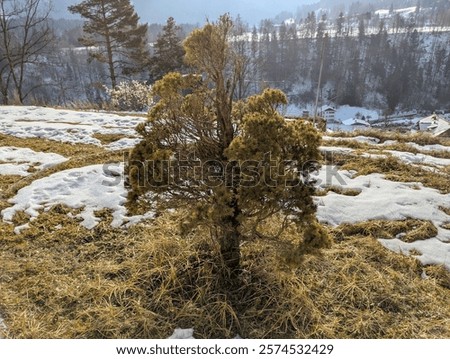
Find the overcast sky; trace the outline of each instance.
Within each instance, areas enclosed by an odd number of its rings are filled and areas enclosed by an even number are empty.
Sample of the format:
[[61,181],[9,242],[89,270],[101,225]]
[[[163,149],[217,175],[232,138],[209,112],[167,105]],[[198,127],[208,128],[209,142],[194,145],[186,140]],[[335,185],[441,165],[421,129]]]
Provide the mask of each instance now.
[[[260,20],[267,18],[271,18],[283,11],[290,11],[295,13],[296,9],[305,4],[317,3],[319,0],[131,0],[142,22],[157,23],[165,23],[168,17],[173,16],[177,23],[204,23],[207,18],[211,20],[217,19],[220,15],[228,12],[235,16],[238,14],[247,22],[251,24],[258,24]],[[68,17],[67,6],[79,3],[82,0],[53,0],[56,17]]]

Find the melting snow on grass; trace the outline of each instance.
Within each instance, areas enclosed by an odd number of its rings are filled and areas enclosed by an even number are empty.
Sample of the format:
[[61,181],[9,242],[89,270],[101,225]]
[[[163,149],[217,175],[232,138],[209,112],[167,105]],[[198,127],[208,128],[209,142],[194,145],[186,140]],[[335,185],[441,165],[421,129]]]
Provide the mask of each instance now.
[[326,166],[317,174],[318,186],[323,188],[334,186],[361,190],[359,196],[347,196],[330,192],[326,196],[316,198],[318,209],[317,216],[320,221],[335,226],[345,223],[356,223],[371,220],[400,220],[410,218],[432,221],[438,229],[438,237],[408,244],[398,240],[388,240],[380,239],[380,242],[388,248],[400,252],[408,253],[414,248],[422,254],[418,257],[424,264],[443,264],[450,270],[450,231],[442,228],[441,225],[450,222],[450,216],[444,213],[439,207],[450,208],[450,195],[442,194],[437,190],[425,187],[419,183],[405,183],[388,181],[380,174],[374,174],[355,177],[355,172],[343,171],[338,171],[336,167]]
[[[64,142],[89,144],[101,146],[101,141],[94,137],[95,133],[104,134],[121,134],[126,138],[132,138],[138,136],[134,128],[146,119],[138,116],[123,116],[101,112],[84,112],[37,107],[5,106],[0,106],[0,133],[15,136],[21,138],[44,138]],[[122,149],[121,144],[128,146],[129,142],[121,140],[111,149]]]
[[416,154],[411,153],[407,152],[395,151],[386,151],[389,153],[398,158],[402,161],[408,164],[420,164],[440,166],[450,166],[450,159],[442,158],[438,158],[420,153]]
[[109,164],[107,165],[96,165],[75,169],[69,169],[35,181],[28,186],[19,190],[16,196],[9,201],[13,206],[2,211],[3,221],[11,222],[15,214],[19,211],[23,211],[32,218],[36,218],[40,211],[44,211],[59,203],[75,209],[81,209],[82,225],[89,229],[95,227],[99,221],[93,212],[104,209],[108,209],[112,211],[113,220],[111,226],[118,227],[127,223],[137,223],[143,216],[127,217],[125,205],[127,194],[123,181],[123,164]]
[[0,175],[14,175],[25,176],[29,175],[29,171],[30,167],[34,167],[40,170],[50,168],[66,161],[66,158],[58,154],[50,153],[36,152],[28,148],[6,147],[0,147]]

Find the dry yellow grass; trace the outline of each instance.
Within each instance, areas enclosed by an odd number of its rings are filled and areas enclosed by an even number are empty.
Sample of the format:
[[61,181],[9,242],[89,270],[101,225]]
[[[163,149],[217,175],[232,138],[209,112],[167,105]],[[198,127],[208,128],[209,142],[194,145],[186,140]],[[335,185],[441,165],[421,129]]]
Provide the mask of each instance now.
[[448,290],[438,279],[421,280],[422,268],[416,260],[389,252],[370,237],[348,237],[320,255],[305,255],[302,261],[293,261],[282,247],[290,248],[289,238],[296,242],[294,231],[282,241],[254,239],[243,244],[243,275],[240,283],[230,290],[221,274],[223,269],[215,245],[208,240],[207,229],[199,229],[186,237],[181,236],[176,215],[162,216],[154,222],[123,230],[109,228],[108,212],[99,213],[106,220],[90,232],[66,215],[69,209],[59,206],[30,223],[30,228],[17,237],[11,234],[11,226],[0,224],[0,261],[3,265],[0,280],[0,309],[8,328],[6,336],[13,338],[164,338],[171,334],[175,327],[193,327],[197,338],[228,338],[239,334],[247,338],[450,338],[450,310]]
[[120,140],[124,138],[125,136],[122,134],[105,134],[97,133],[92,136],[92,137],[97,139],[101,141],[102,145],[107,145]]
[[[448,151],[431,150],[421,149],[415,147],[408,143],[402,142],[381,146],[364,142],[359,142],[354,140],[350,137],[346,138],[333,139],[324,141],[324,145],[329,146],[345,147],[357,150],[364,151],[362,150],[368,151],[373,150],[380,151],[385,151],[390,150],[418,154],[418,153],[431,156],[437,158],[450,158],[450,152]],[[439,142],[445,142],[443,141],[436,141]]]
[[0,134],[0,146],[8,146],[28,148],[38,152],[47,152],[57,153],[67,157],[74,157],[81,156],[88,153],[93,154],[104,152],[106,151],[100,147],[94,145],[65,143],[46,139],[30,138],[19,138],[8,135]]
[[370,237],[375,239],[379,238],[390,239],[398,237],[403,241],[409,243],[419,240],[423,240],[436,237],[438,233],[438,231],[434,224],[430,221],[414,219],[407,219],[405,220],[390,221],[386,220],[374,220],[352,224],[348,223],[345,223],[331,230],[332,235],[336,241],[342,241],[350,237]]
[[[88,230],[80,226],[76,210],[57,205],[48,212],[43,213],[18,235],[13,234],[14,225],[0,222],[0,312],[8,328],[4,335],[10,338],[165,338],[177,327],[193,327],[197,338],[229,338],[239,334],[245,338],[450,338],[450,319],[449,273],[442,267],[432,266],[423,268],[416,259],[392,253],[380,245],[374,238],[393,238],[403,233],[402,240],[411,241],[429,238],[435,235],[436,229],[431,222],[412,219],[401,221],[378,221],[342,226],[330,231],[336,242],[332,247],[314,255],[307,254],[299,258],[302,234],[292,226],[280,240],[271,239],[274,225],[270,220],[257,224],[258,233],[248,228],[248,241],[242,245],[243,274],[240,282],[231,289],[223,272],[216,245],[210,241],[208,228],[200,228],[183,236],[179,227],[179,214],[163,215],[154,221],[125,229],[110,228],[111,216],[107,210],[95,214],[104,219],[94,230]],[[0,210],[7,205],[7,201],[16,191],[32,181],[62,170],[123,159],[123,153],[106,151],[99,147],[67,144],[38,139],[21,139],[0,135],[0,146],[28,147],[38,151],[61,153],[71,160],[52,169],[32,174],[17,185],[14,178],[1,177]],[[445,174],[433,175],[404,164],[393,158],[376,160],[341,156],[342,163],[361,174],[378,172],[399,180],[421,181],[446,193],[450,192]],[[18,213],[14,219],[15,225],[29,222],[26,214]],[[346,195],[358,195],[357,191],[345,190]],[[429,277],[426,281],[422,277],[422,271]]]
[[335,186],[330,186],[326,188],[316,191],[315,195],[318,196],[326,196],[329,191],[346,196],[357,196],[361,194],[362,190],[353,188],[346,188]]
[[419,132],[413,133],[409,132],[405,133],[397,131],[390,131],[374,129],[359,130],[351,132],[342,131],[340,132],[335,132],[326,135],[333,137],[348,137],[363,136],[372,137],[380,139],[381,144],[382,143],[389,140],[393,141],[397,141],[401,143],[405,143],[412,142],[420,145],[424,145],[439,144],[446,146],[450,146],[450,138],[435,137],[429,133]]
[[425,268],[424,267],[424,272],[427,276],[433,280],[439,285],[450,290],[450,273],[447,269],[442,266],[438,266],[434,265],[435,266],[429,266]]

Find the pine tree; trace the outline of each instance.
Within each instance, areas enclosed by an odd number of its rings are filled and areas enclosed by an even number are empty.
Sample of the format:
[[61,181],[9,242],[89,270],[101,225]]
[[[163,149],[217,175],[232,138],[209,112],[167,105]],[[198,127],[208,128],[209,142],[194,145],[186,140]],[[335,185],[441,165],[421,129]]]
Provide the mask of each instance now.
[[336,21],[336,36],[341,36],[343,32],[344,23],[345,21],[345,17],[343,13],[344,12],[340,12],[339,16]]
[[176,25],[174,18],[169,17],[166,24],[163,28],[163,32],[159,36],[154,47],[155,51],[155,56],[152,58],[151,73],[153,80],[159,80],[166,74],[170,72],[179,71],[183,70],[183,64],[184,50],[181,42],[181,38],[177,35],[180,30],[180,27]]
[[365,37],[365,25],[363,17],[361,16],[359,20],[358,29],[358,37],[360,41],[363,41]]
[[78,4],[68,7],[69,11],[80,15],[86,19],[83,27],[84,35],[79,40],[81,44],[90,48],[90,58],[108,65],[110,81],[113,89],[117,84],[119,74],[128,75],[140,71],[145,67],[148,62],[149,56],[147,45],[147,25],[139,24],[139,18],[129,0],[85,0]]
[[[227,16],[222,16],[218,22],[208,24],[203,28],[194,31],[185,42],[186,61],[195,71],[195,75],[184,76],[178,73],[169,73],[153,86],[153,93],[160,101],[150,110],[148,123],[137,127],[144,140],[131,152],[127,168],[131,189],[129,198],[131,202],[146,201],[160,210],[183,207],[189,209],[182,226],[186,231],[198,225],[209,225],[211,234],[218,244],[223,261],[232,277],[239,273],[241,244],[247,236],[255,236],[260,224],[270,218],[281,218],[280,233],[288,226],[298,226],[300,230],[316,228],[317,222],[314,215],[315,207],[312,196],[314,189],[308,175],[311,168],[310,161],[317,161],[320,157],[319,148],[320,136],[311,124],[300,122],[286,122],[279,112],[280,107],[287,103],[286,96],[279,90],[267,89],[262,94],[251,97],[244,101],[236,101],[235,96],[238,86],[241,59],[228,41],[232,32],[232,20]],[[317,248],[327,243],[326,236],[306,236],[302,244],[309,248]]]

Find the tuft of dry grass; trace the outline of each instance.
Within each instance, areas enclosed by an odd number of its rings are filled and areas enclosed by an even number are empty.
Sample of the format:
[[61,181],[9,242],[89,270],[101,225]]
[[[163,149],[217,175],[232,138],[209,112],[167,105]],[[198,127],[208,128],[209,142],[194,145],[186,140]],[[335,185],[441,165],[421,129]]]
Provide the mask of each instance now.
[[445,268],[446,267],[433,265],[434,266],[428,266],[424,268],[424,272],[429,278],[433,280],[439,285],[445,288],[450,289],[450,272]]
[[352,224],[350,223],[344,223],[337,227],[330,230],[333,236],[336,241],[342,241],[353,237],[357,238],[368,237],[375,238],[392,239],[397,237],[403,241],[409,243],[419,240],[423,240],[436,237],[438,233],[438,231],[434,224],[430,221],[414,219],[407,219],[403,220],[392,221],[382,220],[374,220]]
[[359,195],[362,191],[361,189],[351,188],[347,188],[336,186],[330,186],[324,189],[317,190],[315,194],[317,196],[326,196],[329,191],[334,192],[334,193],[346,196],[350,196],[354,197]]
[[13,185],[23,180],[23,176],[9,175],[4,175],[0,176],[0,198],[3,197],[3,193],[4,193]]
[[370,237],[354,237],[338,243],[318,255],[304,255],[302,261],[293,261],[283,249],[290,246],[289,239],[296,242],[301,234],[293,231],[281,241],[254,238],[242,245],[242,274],[240,282],[230,288],[215,243],[210,241],[207,228],[200,228],[184,237],[180,235],[178,214],[164,215],[154,221],[127,229],[113,229],[108,226],[110,213],[104,211],[96,213],[105,219],[99,226],[90,231],[80,227],[77,220],[66,215],[73,210],[62,206],[56,206],[30,223],[30,227],[15,237],[11,226],[0,223],[0,261],[3,265],[0,280],[0,309],[8,328],[6,336],[12,338],[165,338],[177,327],[193,327],[197,338],[230,338],[238,334],[246,338],[446,338],[450,337],[448,290],[437,281],[421,279],[422,268],[417,260],[390,252]]
[[107,145],[120,140],[124,138],[125,137],[129,137],[131,136],[126,136],[122,134],[115,133],[109,134],[105,134],[97,133],[92,136],[92,137],[97,139],[101,141],[102,145]]
[[445,207],[443,206],[439,206],[439,210],[440,210],[446,214],[450,216],[450,208]]

